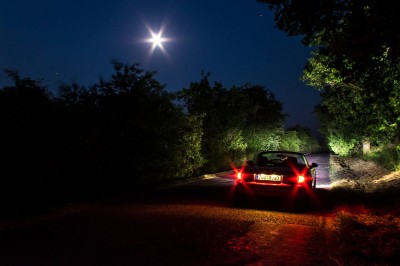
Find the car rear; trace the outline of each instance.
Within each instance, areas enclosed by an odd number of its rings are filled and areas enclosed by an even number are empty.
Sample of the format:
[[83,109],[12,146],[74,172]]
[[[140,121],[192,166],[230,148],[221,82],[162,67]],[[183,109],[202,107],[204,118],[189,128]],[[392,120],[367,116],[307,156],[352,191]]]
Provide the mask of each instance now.
[[249,167],[245,166],[236,174],[236,184],[237,188],[243,190],[248,193],[267,194],[278,194],[293,193],[311,190],[313,181],[313,178],[306,166],[301,169],[285,167],[266,168],[258,167]]

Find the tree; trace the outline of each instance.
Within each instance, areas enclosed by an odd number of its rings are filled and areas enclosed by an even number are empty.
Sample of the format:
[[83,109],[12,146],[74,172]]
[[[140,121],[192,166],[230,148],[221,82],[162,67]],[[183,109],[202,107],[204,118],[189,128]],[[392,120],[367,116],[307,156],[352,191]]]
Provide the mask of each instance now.
[[298,147],[299,145],[299,151],[305,153],[310,153],[314,152],[319,151],[321,147],[317,140],[313,137],[310,129],[308,128],[303,127],[299,125],[295,126],[287,129],[287,133],[291,131],[296,132],[296,138],[298,138],[299,142]]
[[[374,58],[374,70],[367,71],[354,82],[347,82],[351,79],[342,76],[338,70],[329,66],[330,58],[314,52],[314,57],[309,59],[302,78],[306,83],[322,90],[322,103],[315,108],[323,126],[323,132],[327,136],[346,136],[345,141],[356,140],[359,142],[372,141],[376,141],[380,139],[393,139],[399,131],[398,121],[400,113],[396,109],[395,99],[399,99],[397,82],[398,78],[398,71],[390,67],[391,65],[387,59],[387,52],[378,58]],[[351,69],[351,64],[347,67]]]
[[[116,179],[114,183],[121,184],[143,182],[157,182],[161,180],[183,177],[190,175],[203,165],[203,160],[199,149],[203,133],[199,129],[202,121],[196,116],[188,116],[178,107],[173,102],[173,94],[166,92],[165,87],[154,78],[155,72],[144,71],[136,64],[123,64],[119,62],[113,62],[115,71],[109,81],[101,80],[88,91],[83,90],[78,97],[84,105],[89,106],[88,110],[95,110],[89,117],[94,117],[97,122],[88,137],[92,143],[90,151],[95,151],[90,158],[97,158],[94,163],[99,171],[108,178],[112,176]],[[72,98],[67,96],[75,93],[73,86],[66,95],[64,92],[64,100]]]
[[247,100],[246,103],[245,110],[247,110],[247,117],[246,122],[244,125],[244,135],[247,145],[247,157],[250,158],[255,154],[263,150],[277,150],[280,144],[282,135],[284,134],[284,123],[285,115],[283,112],[283,107],[282,103],[276,100],[275,95],[268,90],[261,86],[255,86],[248,84],[242,87],[242,92]]
[[64,146],[60,145],[63,124],[60,118],[60,108],[53,100],[52,95],[48,92],[47,87],[40,82],[27,78],[23,78],[15,71],[5,71],[13,81],[13,85],[3,87],[0,91],[0,127],[0,198],[2,210],[7,213],[6,211],[17,212],[40,206],[50,199],[56,203],[59,190],[55,189],[61,182],[53,178],[58,172],[63,158],[62,153]]
[[180,99],[184,102],[189,114],[198,115],[203,116],[203,125],[204,135],[202,149],[204,155],[207,161],[206,167],[208,171],[220,170],[228,167],[230,163],[239,164],[243,163],[244,159],[251,157],[254,153],[264,149],[273,149],[279,146],[279,136],[283,129],[284,115],[282,111],[282,105],[270,91],[261,86],[246,84],[240,87],[235,86],[229,89],[224,88],[222,84],[216,83],[212,86],[209,81],[209,74],[202,73],[201,81],[197,82],[191,82],[189,89],[184,89],[178,93]]
[[209,171],[216,171],[226,169],[231,162],[242,161],[245,153],[246,144],[244,143],[241,129],[243,124],[244,117],[240,99],[241,95],[236,92],[236,90],[230,91],[224,88],[222,84],[216,83],[212,86],[209,81],[209,74],[202,73],[200,82],[192,82],[189,87],[183,89],[177,93],[179,99],[183,101],[187,110],[189,115],[199,116],[203,117],[203,132],[202,153],[205,157],[206,163],[203,168]]
[[394,1],[380,1],[376,0],[360,1],[286,0],[258,0],[269,4],[270,9],[275,13],[275,26],[291,36],[303,36],[302,42],[306,45],[313,46],[315,50],[304,71],[303,79],[306,83],[323,91],[323,100],[317,111],[323,122],[324,131],[327,136],[343,136],[347,142],[352,140],[363,141],[367,139],[376,140],[388,138],[397,143],[396,136],[400,134],[398,104],[399,87],[400,33],[398,15],[400,8]]
[[[173,103],[174,95],[165,91],[163,86],[154,77],[154,72],[145,72],[136,65],[114,63],[115,72],[109,81],[103,80],[88,89],[78,84],[62,85],[60,94],[56,97],[47,92],[47,87],[37,81],[20,77],[17,72],[11,71],[6,72],[14,82],[13,86],[4,87],[0,91],[0,145],[0,191],[1,201],[8,204],[4,208],[19,210],[28,206],[35,208],[77,200],[103,197],[129,189],[140,184],[146,184],[190,176],[198,172],[204,163],[201,148],[203,134],[201,117],[187,114],[179,107]],[[16,206],[9,202],[21,204]]]
[[381,55],[386,48],[390,48],[389,57],[391,62],[395,64],[399,64],[400,52],[400,29],[396,26],[400,23],[398,15],[400,8],[395,1],[388,1],[370,0],[366,1],[334,0],[258,0],[258,2],[263,2],[268,4],[270,10],[274,12],[275,27],[285,32],[290,36],[303,36],[302,42],[306,45],[321,48],[329,55],[336,55],[339,61],[342,55],[357,63],[357,68],[364,69],[363,64],[369,61],[371,57]]
[[300,150],[300,146],[301,142],[299,138],[298,137],[297,132],[292,130],[288,130],[290,131],[286,131],[281,137],[281,139],[279,149],[282,150],[292,151],[299,152]]

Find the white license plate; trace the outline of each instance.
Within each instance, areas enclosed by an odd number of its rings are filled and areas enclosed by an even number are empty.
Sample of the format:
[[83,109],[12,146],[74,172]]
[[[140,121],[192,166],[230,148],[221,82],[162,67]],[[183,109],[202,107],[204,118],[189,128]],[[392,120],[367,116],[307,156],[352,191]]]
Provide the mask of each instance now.
[[256,180],[263,181],[280,181],[282,180],[282,176],[280,175],[269,175],[263,174],[260,174],[256,175]]

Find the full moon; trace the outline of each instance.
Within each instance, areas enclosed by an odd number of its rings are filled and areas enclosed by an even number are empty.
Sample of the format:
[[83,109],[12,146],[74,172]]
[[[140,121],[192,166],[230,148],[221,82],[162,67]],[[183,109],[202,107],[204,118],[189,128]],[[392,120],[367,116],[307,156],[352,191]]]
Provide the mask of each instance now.
[[154,48],[157,47],[161,48],[161,49],[163,48],[162,43],[167,40],[160,35],[163,33],[159,32],[160,33],[156,34],[152,32],[151,31],[152,36],[153,37],[148,40],[152,43],[153,43]]
[[170,40],[164,37],[163,36],[163,32],[162,28],[158,33],[155,33],[153,30],[149,29],[149,33],[151,34],[151,38],[149,38],[145,41],[151,43],[152,43],[151,53],[152,52],[157,48],[157,47],[163,51],[164,53],[165,51],[163,44],[163,43],[168,41]]

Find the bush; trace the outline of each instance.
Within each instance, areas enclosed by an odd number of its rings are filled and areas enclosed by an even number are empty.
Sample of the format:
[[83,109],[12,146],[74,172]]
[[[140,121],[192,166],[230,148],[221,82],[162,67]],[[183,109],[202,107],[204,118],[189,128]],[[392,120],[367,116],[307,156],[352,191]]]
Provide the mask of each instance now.
[[301,143],[300,139],[299,139],[296,131],[286,131],[281,137],[280,148],[281,150],[285,150],[299,152],[300,148],[300,143]]
[[370,152],[364,155],[363,156],[365,160],[371,160],[375,162],[388,169],[395,170],[397,171],[400,170],[398,146],[396,146],[390,143],[384,142],[382,143],[373,145]]
[[357,141],[353,139],[347,140],[343,138],[340,136],[336,136],[332,134],[328,136],[328,144],[330,148],[334,153],[339,155],[342,156],[346,156],[350,155],[357,142]]
[[281,136],[284,132],[282,128],[252,128],[254,129],[249,129],[245,131],[245,138],[247,145],[247,158],[253,158],[255,154],[259,153],[260,151],[269,150],[278,150],[281,140]]

